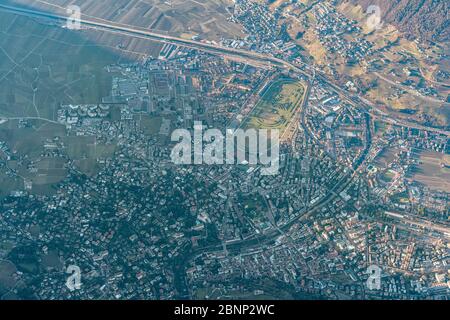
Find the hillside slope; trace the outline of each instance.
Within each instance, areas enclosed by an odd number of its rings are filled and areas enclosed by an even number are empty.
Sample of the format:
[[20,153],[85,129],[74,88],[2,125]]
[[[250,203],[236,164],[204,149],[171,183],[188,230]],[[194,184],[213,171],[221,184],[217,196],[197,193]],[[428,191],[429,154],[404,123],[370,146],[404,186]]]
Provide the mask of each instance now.
[[411,39],[415,39],[419,37],[424,40],[443,42],[449,41],[450,37],[450,28],[449,17],[450,1],[446,0],[343,0],[342,2],[352,1],[352,3],[361,5],[366,10],[371,5],[376,5],[380,7],[384,20],[395,25]]

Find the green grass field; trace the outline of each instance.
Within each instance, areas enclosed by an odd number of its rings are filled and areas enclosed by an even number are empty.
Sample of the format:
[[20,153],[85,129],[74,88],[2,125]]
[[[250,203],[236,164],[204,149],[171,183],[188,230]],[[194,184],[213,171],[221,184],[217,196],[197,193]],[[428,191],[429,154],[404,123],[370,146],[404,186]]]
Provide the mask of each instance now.
[[286,129],[302,100],[304,95],[305,89],[304,85],[299,81],[291,79],[286,79],[279,79],[272,83],[270,85],[263,93],[260,100],[242,124],[242,128],[271,129],[278,129],[282,132]]

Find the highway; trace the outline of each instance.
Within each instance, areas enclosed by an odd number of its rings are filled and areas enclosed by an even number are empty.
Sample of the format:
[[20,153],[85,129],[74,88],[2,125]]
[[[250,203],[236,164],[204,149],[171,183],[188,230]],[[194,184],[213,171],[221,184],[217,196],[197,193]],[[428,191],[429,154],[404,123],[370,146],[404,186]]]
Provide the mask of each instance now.
[[[205,43],[193,40],[179,38],[174,36],[160,34],[141,28],[118,23],[93,17],[88,18],[81,17],[80,22],[82,26],[98,28],[113,32],[118,32],[134,36],[143,37],[154,40],[185,46],[217,53],[221,55],[227,55],[243,57],[243,58],[260,62],[265,62],[275,66],[282,67],[296,71],[308,77],[312,77],[312,74],[307,73],[299,67],[291,63],[278,58],[247,50],[224,47],[208,43]],[[40,17],[58,21],[66,21],[68,17],[66,16],[41,11],[22,7],[0,4],[0,10],[6,11],[33,17]],[[341,89],[333,84],[333,89]],[[308,85],[308,94],[310,89]],[[317,70],[315,72],[321,72]]]
[[[142,28],[118,23],[93,17],[82,17],[80,22],[83,26],[91,28],[97,28],[111,32],[120,33],[131,36],[144,38],[157,41],[179,45],[215,53],[224,56],[238,57],[247,60],[259,63],[263,63],[288,69],[301,73],[309,78],[313,78],[313,75],[291,63],[278,58],[247,50],[230,48],[193,40],[179,38],[174,36],[159,34]],[[373,104],[366,100],[357,96],[350,94],[330,81],[321,70],[313,67],[314,76],[328,85],[345,100],[354,105],[377,111],[375,114],[371,112],[370,114],[376,118],[385,120],[393,124],[403,125],[407,127],[430,131],[450,136],[450,132],[431,127],[427,127],[416,124],[386,119],[384,113],[376,108]],[[45,18],[62,22],[67,21],[67,16],[14,6],[0,4],[0,10],[28,16]],[[344,179],[337,184],[333,190],[336,194],[345,189],[352,180],[353,176],[349,179]],[[308,213],[311,213],[327,204],[335,198],[331,196],[327,199],[323,199],[310,209]],[[364,155],[357,164],[354,173],[358,171],[358,169],[364,162]],[[288,223],[284,228],[289,227],[293,223]],[[303,101],[303,109],[307,102]],[[308,94],[310,89],[310,85],[308,85]],[[261,238],[266,238],[266,235]]]
[[[86,18],[82,16],[80,20],[80,24],[85,27],[105,30],[110,32],[121,33],[126,35],[144,38],[161,42],[168,43],[215,53],[222,55],[227,55],[234,56],[268,64],[277,65],[281,67],[283,64],[283,60],[270,57],[269,58],[265,55],[250,51],[219,46],[213,44],[156,33],[143,28],[123,24],[94,17]],[[39,17],[62,22],[67,21],[68,17],[66,16],[15,6],[0,4],[0,9],[9,12],[23,15],[31,17]]]
[[[103,29],[112,32],[117,32],[132,36],[143,37],[148,39],[170,43],[203,50],[227,56],[227,55],[236,56],[250,60],[266,63],[298,72],[312,79],[313,75],[308,73],[299,67],[289,62],[271,56],[267,56],[259,53],[240,49],[229,48],[202,42],[192,40],[182,39],[177,37],[155,33],[144,29],[95,18],[96,17],[88,18],[82,17],[80,22],[83,26]],[[364,158],[360,160],[352,175],[346,174],[332,189],[332,194],[325,196],[314,205],[308,209],[304,214],[296,217],[284,225],[279,228],[286,230],[302,217],[305,217],[317,211],[333,201],[340,192],[344,190],[353,180],[358,168],[362,166]],[[59,22],[67,20],[67,16],[59,15],[26,8],[0,4],[0,9],[15,13],[33,17],[40,17],[55,20]],[[232,245],[233,248],[238,248],[251,246],[258,243],[272,241],[275,237],[279,235],[279,231],[275,230],[257,238],[244,240],[237,242]],[[321,71],[314,68],[315,76],[328,84],[337,92],[341,95],[344,93],[342,89],[328,81]],[[213,251],[222,250],[221,246],[213,247],[209,251]],[[310,85],[308,85],[306,94],[309,95]],[[303,109],[308,101],[303,101]],[[349,97],[349,101],[353,104],[353,100]]]
[[[364,108],[367,113],[381,120],[390,121],[382,111],[376,108],[374,104],[355,95],[350,94],[329,80],[321,70],[311,67],[310,72],[292,63],[272,56],[246,50],[223,47],[218,45],[160,34],[141,28],[122,24],[93,17],[87,18],[83,16],[80,22],[84,27],[103,30],[115,33],[193,48],[224,56],[243,59],[247,61],[270,66],[274,66],[295,71],[311,79],[314,72],[317,79],[329,85],[344,101],[348,101],[352,105]],[[255,237],[238,241],[227,245],[227,250],[236,253],[258,247],[273,242],[284,231],[288,230],[291,226],[330,204],[351,184],[359,169],[365,165],[365,152],[356,163],[352,173],[348,173],[333,186],[328,194],[323,196],[319,201],[302,212],[285,224]],[[0,4],[0,10],[32,17],[38,17],[63,22],[67,20],[67,16],[59,15],[26,8]],[[196,249],[186,256],[184,261],[177,266],[178,269],[184,269],[189,261],[199,254],[210,252],[218,252],[223,250],[222,244]],[[407,127],[425,130],[450,136],[450,132],[434,128],[397,120],[391,120],[391,123]],[[441,227],[420,224],[420,226],[431,228],[437,231],[444,232],[449,230]],[[307,104],[307,99],[309,95],[310,85],[308,85],[302,107],[303,111]],[[300,113],[298,117],[304,123],[304,113]],[[186,292],[180,282],[178,290]],[[413,223],[417,225],[417,221],[408,220],[407,223]]]
[[[100,29],[115,33],[168,43],[201,50],[208,52],[230,57],[243,59],[249,62],[279,67],[295,71],[312,79],[313,74],[292,63],[269,55],[242,49],[229,48],[213,44],[156,33],[143,28],[119,23],[94,17],[82,15],[80,20],[80,24],[89,28]],[[379,116],[385,113],[377,108],[376,105],[364,99],[349,93],[329,80],[325,74],[319,69],[313,67],[317,78],[328,85],[346,101],[352,105],[357,105],[363,108],[373,116],[379,120],[406,127],[416,129],[425,130],[445,135],[450,138],[450,131],[442,130],[437,128],[424,126],[406,121],[386,118],[386,116]],[[67,21],[68,17],[52,13],[29,9],[22,7],[0,4],[0,10],[33,17],[40,17],[58,21]],[[375,114],[371,110],[377,111]]]

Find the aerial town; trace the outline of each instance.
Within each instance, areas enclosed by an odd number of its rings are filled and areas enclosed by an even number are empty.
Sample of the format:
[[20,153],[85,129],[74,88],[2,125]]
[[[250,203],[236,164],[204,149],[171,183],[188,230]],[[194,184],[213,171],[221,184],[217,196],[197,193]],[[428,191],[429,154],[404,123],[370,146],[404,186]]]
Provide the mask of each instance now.
[[[104,66],[65,62],[72,76],[65,79],[44,48],[30,68],[22,57],[23,70],[1,78],[5,86],[22,87],[29,80],[33,89],[21,99],[17,90],[5,88],[0,95],[0,299],[203,299],[343,299],[448,300],[450,296],[450,127],[442,115],[450,109],[448,93],[436,83],[448,81],[450,73],[442,70],[433,82],[424,76],[426,66],[391,41],[383,47],[370,31],[338,1],[272,1],[230,0],[223,23],[241,26],[243,36],[224,35],[214,41],[199,33],[182,37],[162,33],[156,54],[137,43],[102,38],[115,27],[123,38],[148,36],[156,44],[158,35],[147,35],[141,27],[132,32],[118,23],[107,27],[93,19],[79,34],[104,41],[126,56],[109,62],[108,53],[89,51],[106,44],[85,45],[92,58],[104,55]],[[193,130],[195,121],[219,130],[275,129],[280,131],[279,170],[277,175],[263,175],[261,164],[181,165],[171,162],[174,129]],[[12,5],[0,5],[2,33],[18,36],[13,24],[32,20],[38,34],[41,27],[54,31],[55,48],[63,47],[64,21],[39,14]],[[67,267],[75,265],[81,270],[81,285],[74,289],[67,285]],[[427,113],[408,104],[409,99],[428,101],[435,111]],[[2,106],[15,103],[21,105],[31,100],[25,114],[14,114]],[[439,50],[417,40],[405,40],[416,48],[418,54]],[[99,95],[94,93],[93,79],[106,82]],[[59,80],[61,84],[51,94],[49,86]],[[7,42],[2,40],[0,49],[9,52]],[[309,26],[301,31],[296,25]],[[395,102],[399,109],[389,108]]]

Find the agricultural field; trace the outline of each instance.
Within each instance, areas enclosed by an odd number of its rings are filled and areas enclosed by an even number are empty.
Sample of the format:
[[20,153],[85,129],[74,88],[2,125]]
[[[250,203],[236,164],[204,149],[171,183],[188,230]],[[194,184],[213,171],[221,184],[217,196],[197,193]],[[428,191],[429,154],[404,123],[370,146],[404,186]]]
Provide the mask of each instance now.
[[78,136],[68,136],[63,138],[66,145],[66,151],[70,159],[74,159],[75,164],[80,171],[89,176],[95,175],[101,168],[96,159],[102,159],[112,157],[116,149],[116,144],[106,144],[98,142],[94,136],[86,136],[82,137]]
[[[17,119],[0,124],[0,141],[4,141],[10,147],[13,157],[6,162],[6,166],[0,168],[0,179],[5,182],[0,189],[0,197],[4,196],[15,190],[23,190],[27,181],[30,186],[30,193],[35,194],[48,195],[54,192],[54,186],[67,177],[67,158],[49,157],[44,156],[46,151],[45,144],[57,140],[64,145],[65,154],[76,164],[80,171],[90,176],[98,172],[101,168],[96,159],[111,157],[114,153],[116,148],[115,144],[106,144],[99,142],[92,136],[68,136],[65,127],[59,124],[38,120],[28,120],[28,127],[19,128]],[[18,174],[14,176],[7,173],[12,170]],[[5,156],[0,153],[0,157]],[[23,160],[18,161],[19,157]]]
[[410,174],[410,178],[416,181],[425,185],[430,189],[439,191],[450,192],[450,156],[445,154],[434,152],[428,151],[426,152],[422,152],[419,157],[419,164],[415,166]]
[[122,24],[149,29],[155,32],[187,37],[197,36],[206,39],[219,41],[222,37],[233,38],[243,36],[242,28],[238,25],[227,20],[230,15],[229,11],[233,4],[233,0],[170,0],[166,1],[158,0],[86,0],[82,1],[68,0],[47,1],[41,0],[10,0],[15,3],[35,8],[44,11],[65,14],[66,8],[71,5],[80,5],[82,15],[113,21]]
[[160,129],[162,122],[162,117],[155,117],[147,115],[139,115],[138,120],[138,122],[141,128],[145,134],[150,135],[157,135],[160,130]]
[[263,92],[260,99],[249,115],[242,123],[242,127],[246,128],[269,129],[277,129],[283,132],[288,126],[290,122],[303,100],[305,89],[304,85],[300,82],[296,80],[284,78],[281,78],[270,84]]
[[[110,94],[113,74],[107,72],[106,66],[117,63],[128,62],[144,56],[158,55],[161,45],[147,40],[137,40],[106,34],[102,32],[85,30],[77,32],[56,26],[42,23],[37,19],[32,19],[0,11],[0,141],[10,148],[12,158],[8,160],[1,152],[0,157],[7,162],[0,169],[0,179],[4,182],[0,190],[0,198],[14,191],[26,188],[33,194],[53,194],[55,185],[67,177],[67,159],[47,157],[44,145],[56,139],[64,145],[66,154],[78,167],[80,171],[88,175],[94,175],[100,168],[96,159],[110,157],[115,151],[115,144],[104,145],[96,141],[94,137],[69,137],[64,126],[56,122],[57,111],[62,104],[91,104],[100,103],[102,98]],[[130,52],[119,49],[119,43],[136,51]],[[25,121],[26,125],[20,125],[21,120]]]
[[[52,26],[47,26],[27,18],[13,15],[8,13],[0,12],[0,31],[1,35],[0,40],[0,117],[37,117],[54,120],[57,107],[61,104],[78,103],[93,103],[100,102],[102,97],[109,93],[111,85],[111,75],[107,73],[104,67],[112,63],[123,61],[123,58],[107,48],[101,47],[76,33]],[[24,37],[24,30],[27,30],[28,36]]]

